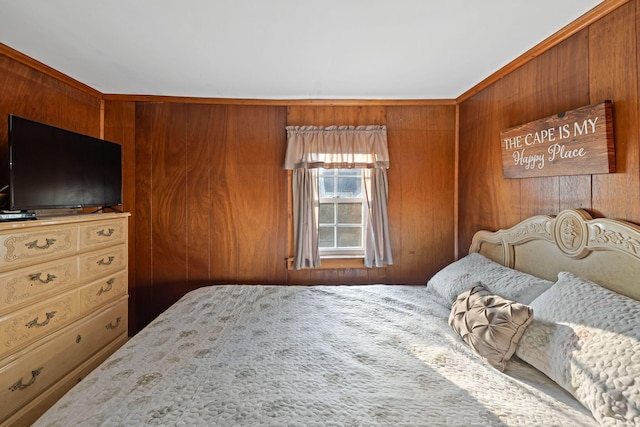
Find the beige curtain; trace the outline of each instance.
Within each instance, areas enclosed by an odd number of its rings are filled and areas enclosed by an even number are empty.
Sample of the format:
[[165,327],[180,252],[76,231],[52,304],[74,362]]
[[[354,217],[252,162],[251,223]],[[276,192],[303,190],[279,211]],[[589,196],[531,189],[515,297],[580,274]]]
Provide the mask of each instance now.
[[367,267],[379,267],[392,262],[387,213],[388,195],[388,186],[386,170],[389,166],[389,160],[386,130],[386,126],[333,126],[327,127],[305,126],[286,126],[288,142],[284,168],[293,171],[294,269],[320,266],[318,243],[318,197],[317,168],[364,168],[368,208],[365,220],[365,253],[364,262]]
[[293,194],[293,217],[294,239],[294,253],[293,268],[298,269],[306,267],[315,267],[320,265],[320,259],[318,243],[318,213],[319,209],[318,194],[318,174],[316,169],[297,168],[293,170],[292,184]]

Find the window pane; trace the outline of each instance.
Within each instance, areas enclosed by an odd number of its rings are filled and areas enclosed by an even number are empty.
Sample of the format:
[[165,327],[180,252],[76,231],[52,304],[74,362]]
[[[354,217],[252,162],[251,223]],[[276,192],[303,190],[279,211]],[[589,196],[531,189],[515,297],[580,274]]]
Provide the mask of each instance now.
[[353,168],[351,169],[338,169],[338,174],[344,176],[360,176],[361,174],[361,169]]
[[334,208],[335,204],[331,203],[321,203],[319,209],[319,224],[335,224],[334,212]]
[[337,192],[340,197],[358,197],[362,195],[361,181],[361,177],[338,177],[338,185]]
[[338,239],[338,247],[360,247],[362,238],[362,227],[340,227],[337,229]]
[[334,197],[335,193],[334,189],[335,179],[333,176],[321,176],[319,180],[319,197]]
[[335,227],[325,227],[321,226],[319,229],[319,237],[318,243],[319,247],[326,247],[331,248],[335,247],[335,238],[334,233]]
[[337,223],[342,224],[362,224],[362,203],[341,203],[337,205]]
[[364,219],[362,210],[363,206],[364,193],[363,170],[355,168],[349,169],[319,169],[319,196],[324,200],[319,206],[319,246],[325,256],[361,256],[363,247],[363,230],[362,223]]

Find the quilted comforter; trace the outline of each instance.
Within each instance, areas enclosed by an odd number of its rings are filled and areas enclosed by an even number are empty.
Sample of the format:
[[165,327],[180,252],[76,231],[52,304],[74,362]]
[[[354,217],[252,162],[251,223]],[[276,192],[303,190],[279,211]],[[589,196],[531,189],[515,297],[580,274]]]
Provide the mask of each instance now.
[[148,425],[179,426],[389,426],[418,425],[422,426],[597,425],[589,412],[549,378],[517,359],[511,360],[503,374],[479,359],[447,325],[449,310],[435,302],[425,286],[263,286],[227,285],[202,288],[187,294],[96,369],[39,419],[35,426],[125,426]]

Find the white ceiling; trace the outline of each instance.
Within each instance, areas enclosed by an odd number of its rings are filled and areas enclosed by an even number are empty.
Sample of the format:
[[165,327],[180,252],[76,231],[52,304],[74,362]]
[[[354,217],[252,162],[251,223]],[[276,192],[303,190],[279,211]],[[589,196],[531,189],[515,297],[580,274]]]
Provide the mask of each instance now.
[[106,94],[141,94],[194,97],[272,99],[449,99],[457,97],[598,4],[599,0],[226,0],[0,0],[0,42]]

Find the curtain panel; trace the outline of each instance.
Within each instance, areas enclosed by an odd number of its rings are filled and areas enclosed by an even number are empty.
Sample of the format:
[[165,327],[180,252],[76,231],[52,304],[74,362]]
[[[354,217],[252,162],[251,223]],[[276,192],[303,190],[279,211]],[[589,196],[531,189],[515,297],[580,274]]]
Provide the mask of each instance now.
[[388,196],[388,187],[386,170],[389,166],[386,126],[332,126],[328,127],[306,126],[286,126],[288,142],[284,168],[293,171],[293,185],[294,268],[317,267],[321,264],[318,246],[318,213],[319,207],[317,173],[317,168],[364,168],[367,206],[365,222],[364,245],[365,251],[364,262],[366,267],[380,267],[386,264],[392,264],[387,212]]

